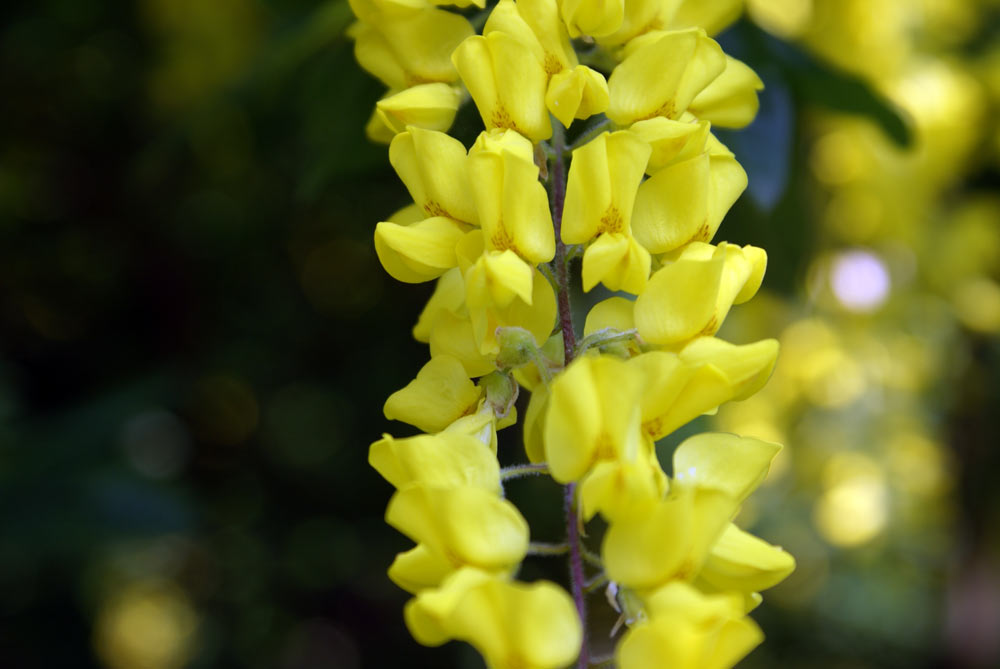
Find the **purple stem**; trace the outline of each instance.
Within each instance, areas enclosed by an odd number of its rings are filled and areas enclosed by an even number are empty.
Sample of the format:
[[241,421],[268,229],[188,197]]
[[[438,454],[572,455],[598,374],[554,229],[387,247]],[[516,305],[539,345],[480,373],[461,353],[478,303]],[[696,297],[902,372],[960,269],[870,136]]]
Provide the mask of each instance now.
[[[564,130],[559,122],[554,122],[552,143],[555,156],[550,167],[551,203],[556,245],[554,261],[555,276],[558,286],[557,305],[564,345],[565,365],[569,365],[573,358],[576,346],[576,337],[573,324],[569,292],[569,269],[566,257],[566,247],[561,238],[561,226],[566,189],[566,174],[564,156],[566,150]],[[582,627],[582,640],[578,664],[578,669],[587,669],[590,663],[587,633],[587,619],[585,593],[586,576],[584,572],[579,520],[576,499],[576,483],[565,485],[564,504],[569,552],[570,577],[572,594]]]

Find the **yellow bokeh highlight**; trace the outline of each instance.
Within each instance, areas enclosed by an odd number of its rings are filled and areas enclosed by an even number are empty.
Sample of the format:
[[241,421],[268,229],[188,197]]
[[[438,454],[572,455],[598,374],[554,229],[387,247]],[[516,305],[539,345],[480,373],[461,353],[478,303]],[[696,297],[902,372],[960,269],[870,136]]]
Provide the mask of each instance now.
[[870,162],[865,155],[856,136],[845,130],[836,130],[824,134],[815,141],[810,154],[810,166],[816,178],[822,183],[829,185],[843,185],[862,178],[868,171]]
[[914,495],[931,497],[944,492],[950,479],[950,469],[942,446],[921,433],[912,431],[904,431],[893,436],[887,443],[887,463],[894,486]]
[[195,650],[195,635],[197,627],[197,615],[187,595],[173,584],[155,581],[146,581],[132,584],[113,594],[101,607],[94,634],[94,648],[103,665],[111,669],[178,669],[186,665]]
[[821,535],[831,544],[842,547],[856,547],[871,541],[883,531],[889,519],[888,491],[883,470],[875,460],[865,454],[854,452],[841,452],[832,456],[825,465],[822,476],[825,491],[819,498],[814,509],[814,522]]
[[997,282],[985,277],[973,277],[957,285],[953,297],[953,308],[958,319],[969,329],[986,334],[994,334],[1000,332],[1000,286]]

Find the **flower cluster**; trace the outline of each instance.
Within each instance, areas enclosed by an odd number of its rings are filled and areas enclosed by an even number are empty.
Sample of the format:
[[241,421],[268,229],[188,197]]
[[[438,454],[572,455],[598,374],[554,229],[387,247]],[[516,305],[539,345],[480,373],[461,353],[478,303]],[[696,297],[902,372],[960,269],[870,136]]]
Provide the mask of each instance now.
[[[434,646],[455,638],[473,644],[491,667],[558,667],[596,662],[588,638],[586,590],[607,583],[608,603],[621,614],[614,662],[621,667],[730,667],[760,642],[763,634],[746,615],[760,600],[759,591],[778,583],[795,568],[791,555],[740,529],[732,522],[742,502],[763,479],[780,445],[728,434],[702,434],[686,440],[674,451],[671,477],[656,458],[656,441],[729,400],[745,399],[763,386],[775,363],[778,345],[773,339],[737,346],[714,337],[732,306],[753,298],[763,278],[767,255],[757,247],[711,242],[726,212],[746,187],[746,173],[710,128],[744,126],[756,114],[759,78],[709,37],[737,17],[741,3],[726,0],[502,0],[492,7],[459,1],[454,12],[427,0],[352,0],[357,59],[389,87],[367,127],[372,138],[389,142],[389,158],[415,202],[375,227],[375,249],[386,272],[402,282],[438,282],[413,331],[432,356],[410,384],[388,397],[384,415],[414,426],[426,434],[400,440],[387,435],[370,448],[370,464],[397,489],[388,506],[386,521],[417,544],[395,558],[388,576],[415,596],[404,609],[407,624],[417,641]],[[527,473],[546,474],[566,488],[566,543],[531,543],[526,520],[504,496],[503,481]],[[568,554],[571,594],[551,582],[521,583],[514,576],[528,553]],[[531,393],[522,423],[527,464],[500,470],[497,459],[497,431],[517,423],[515,404],[522,388]],[[579,257],[584,292],[599,286],[623,293],[594,304],[578,342],[570,306],[570,271]],[[447,134],[460,105],[471,97],[486,127],[469,149]],[[586,547],[585,524],[599,515],[606,527],[598,555]],[[586,574],[587,559],[599,572]]]

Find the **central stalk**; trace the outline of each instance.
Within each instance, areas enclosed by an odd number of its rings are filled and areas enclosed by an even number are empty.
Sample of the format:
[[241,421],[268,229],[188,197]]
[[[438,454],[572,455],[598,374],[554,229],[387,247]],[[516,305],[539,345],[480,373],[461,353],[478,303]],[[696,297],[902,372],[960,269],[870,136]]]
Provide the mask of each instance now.
[[[566,247],[561,237],[561,226],[566,190],[566,173],[565,160],[566,148],[564,127],[553,118],[553,135],[552,140],[553,156],[549,169],[551,205],[556,247],[553,263],[558,292],[557,299],[559,320],[564,344],[564,365],[569,366],[575,353],[576,343],[570,300],[570,281]],[[585,594],[585,579],[575,483],[569,483],[564,489],[564,505],[569,553],[569,568],[572,594],[581,623],[582,640],[578,664],[579,669],[586,669],[589,665],[589,651]]]

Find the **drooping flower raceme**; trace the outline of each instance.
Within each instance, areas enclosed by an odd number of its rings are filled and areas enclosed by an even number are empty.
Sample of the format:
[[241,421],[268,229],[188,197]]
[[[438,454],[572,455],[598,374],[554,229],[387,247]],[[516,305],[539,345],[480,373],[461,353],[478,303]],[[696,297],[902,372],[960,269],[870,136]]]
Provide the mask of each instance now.
[[[385,415],[422,431],[405,439],[386,435],[370,447],[369,462],[394,488],[385,520],[415,543],[389,566],[389,578],[414,596],[405,607],[405,620],[416,641],[429,646],[460,639],[476,647],[490,667],[515,669],[614,664],[620,667],[731,667],[762,641],[762,632],[746,614],[795,567],[791,555],[733,524],[741,503],[764,479],[780,446],[745,436],[701,433],[680,443],[667,470],[658,459],[656,442],[727,401],[745,399],[765,384],[779,352],[773,339],[738,346],[714,337],[731,308],[755,296],[767,265],[763,249],[713,240],[726,213],[748,184],[737,158],[712,134],[712,126],[741,127],[754,118],[761,81],[748,66],[726,55],[711,36],[738,16],[739,0],[513,0],[443,3],[426,0],[350,0],[358,21],[351,30],[360,64],[389,87],[366,128],[371,138],[389,143],[389,159],[414,202],[374,226],[375,249],[386,271],[401,282],[437,284],[412,334],[429,345],[430,359],[408,384],[385,401]],[[547,475],[565,488],[566,536],[534,537],[519,510],[505,498],[504,483],[527,474]],[[518,568],[527,555],[568,556],[570,577],[566,585],[518,582]],[[498,431],[516,424],[520,391],[526,464],[500,469]],[[593,305],[580,334],[573,328],[571,276],[578,266],[582,289],[621,291]],[[592,630],[587,622],[588,594],[603,586],[620,619],[614,630]],[[484,128],[470,147],[446,134],[460,105],[475,104]],[[596,633],[613,635],[614,657],[595,657],[589,638]],[[585,525],[599,516],[607,526],[599,546],[586,546]]]

